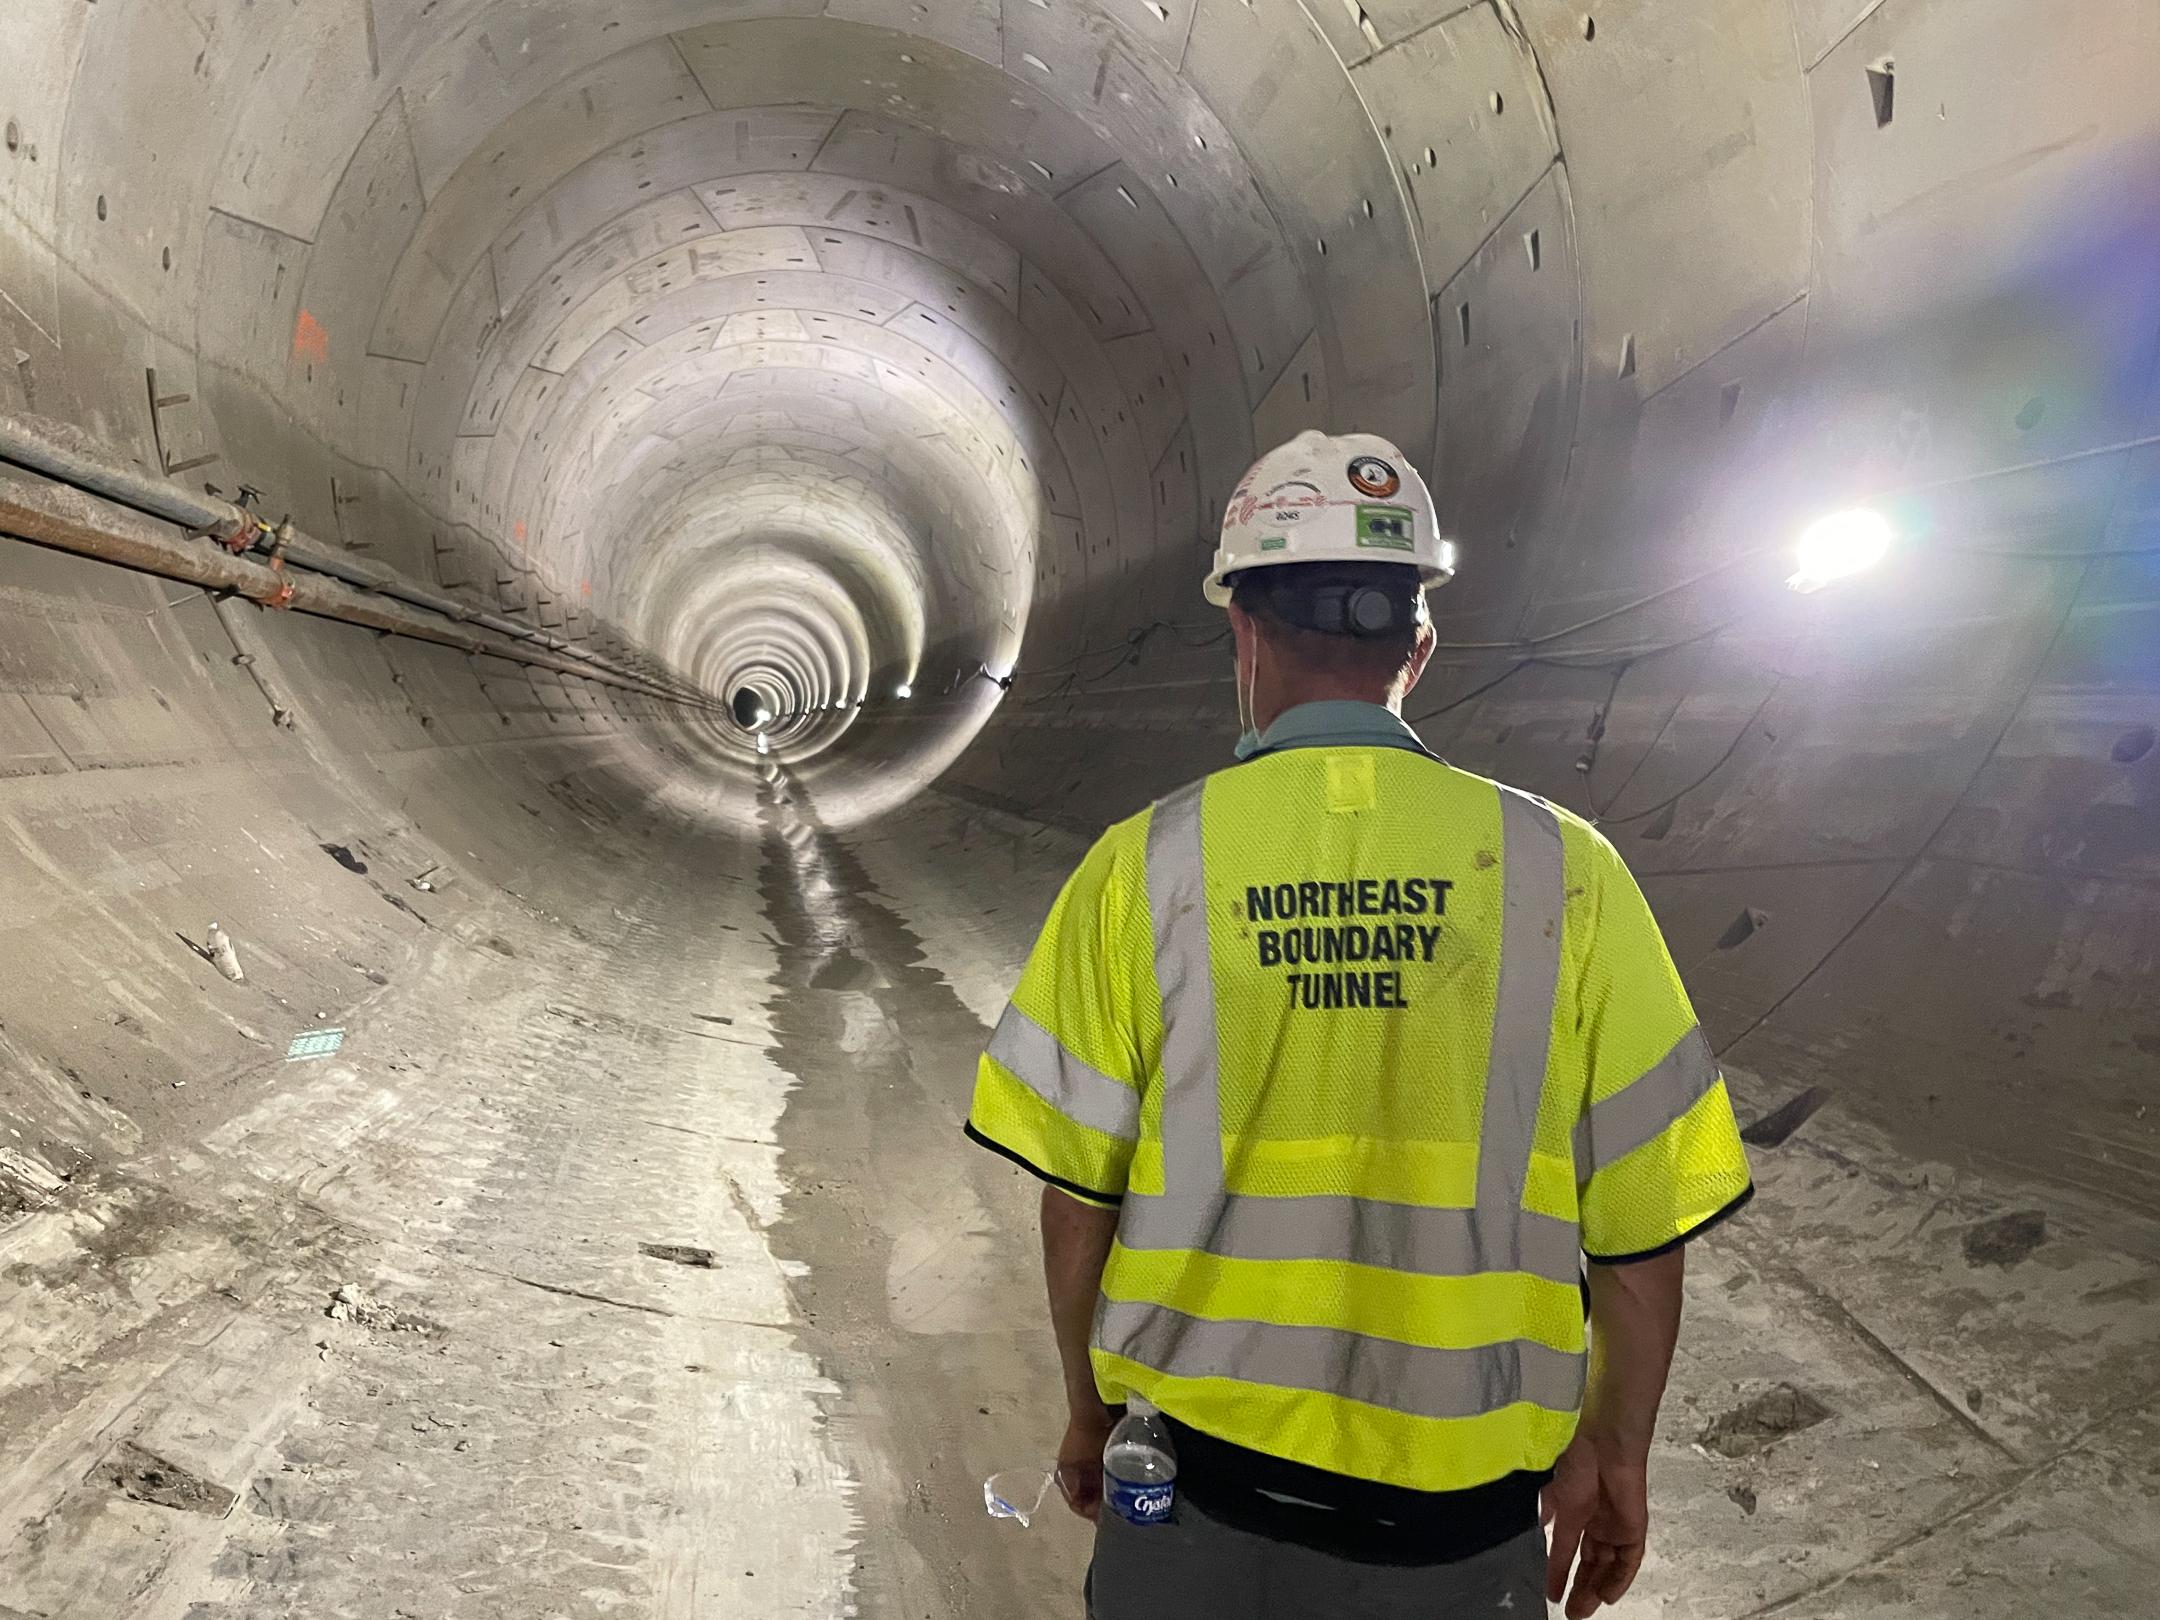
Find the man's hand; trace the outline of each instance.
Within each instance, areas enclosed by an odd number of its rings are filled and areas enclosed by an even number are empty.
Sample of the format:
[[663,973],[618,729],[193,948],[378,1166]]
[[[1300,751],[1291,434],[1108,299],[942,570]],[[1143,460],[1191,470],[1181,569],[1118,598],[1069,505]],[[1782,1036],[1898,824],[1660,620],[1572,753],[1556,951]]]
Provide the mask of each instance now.
[[[1647,1532],[1647,1462],[1681,1317],[1685,1250],[1677,1249],[1622,1266],[1593,1263],[1587,1268],[1591,1302],[1590,1365],[1581,1425],[1543,1494],[1542,1516],[1550,1531],[1547,1600],[1558,1604],[1566,1593],[1566,1620],[1587,1620],[1604,1604],[1617,1603],[1630,1588],[1643,1561]],[[1567,1585],[1570,1568],[1576,1570],[1571,1592]]]
[[[1588,1620],[1601,1605],[1617,1603],[1631,1587],[1644,1558],[1648,1521],[1646,1460],[1633,1449],[1585,1429],[1562,1456],[1542,1497],[1542,1517],[1550,1532],[1546,1598],[1556,1604],[1566,1595],[1565,1620]],[[1575,1569],[1573,1589],[1567,1590],[1570,1567]]]
[[1083,1519],[1097,1520],[1102,1497],[1102,1454],[1117,1414],[1102,1404],[1089,1360],[1089,1335],[1105,1264],[1114,1241],[1118,1218],[1117,1211],[1090,1204],[1047,1186],[1043,1189],[1041,1211],[1045,1273],[1070,1422],[1058,1452],[1057,1480],[1068,1503]]
[[1090,1522],[1098,1520],[1103,1496],[1103,1455],[1113,1424],[1113,1412],[1099,1406],[1072,1417],[1058,1451],[1056,1478],[1061,1491],[1072,1511]]

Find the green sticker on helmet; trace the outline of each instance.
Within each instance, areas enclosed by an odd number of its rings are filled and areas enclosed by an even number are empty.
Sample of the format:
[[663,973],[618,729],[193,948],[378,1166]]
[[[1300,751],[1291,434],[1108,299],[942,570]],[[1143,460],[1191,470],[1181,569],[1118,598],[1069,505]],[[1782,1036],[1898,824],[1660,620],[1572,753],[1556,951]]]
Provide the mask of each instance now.
[[1356,543],[1359,547],[1409,551],[1414,550],[1414,513],[1408,508],[1389,505],[1359,504],[1356,509]]
[[1268,552],[1285,550],[1288,546],[1287,537],[1278,535],[1263,538],[1260,542],[1258,549],[1262,552]]

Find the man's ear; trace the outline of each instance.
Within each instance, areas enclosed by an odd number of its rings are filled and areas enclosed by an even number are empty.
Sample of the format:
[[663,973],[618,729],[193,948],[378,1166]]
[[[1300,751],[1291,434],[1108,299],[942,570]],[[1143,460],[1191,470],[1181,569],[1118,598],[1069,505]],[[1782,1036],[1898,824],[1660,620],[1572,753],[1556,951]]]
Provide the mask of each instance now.
[[1257,627],[1252,616],[1233,602],[1226,608],[1236,649],[1241,655],[1248,652],[1257,633]]
[[1436,633],[1431,623],[1419,626],[1413,649],[1405,668],[1405,678],[1402,689],[1405,695],[1416,687],[1428,663],[1436,645]]

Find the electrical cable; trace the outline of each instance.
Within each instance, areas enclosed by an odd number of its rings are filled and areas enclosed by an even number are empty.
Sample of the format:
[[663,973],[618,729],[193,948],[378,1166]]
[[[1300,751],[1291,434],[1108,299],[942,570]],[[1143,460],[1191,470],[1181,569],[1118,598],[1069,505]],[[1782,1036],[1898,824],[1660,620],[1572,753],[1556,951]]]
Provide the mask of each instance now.
[[2033,663],[2016,700],[2005,708],[2006,717],[1990,745],[1925,837],[1918,842],[1889,883],[1866,905],[1849,927],[1734,1038],[1717,1048],[1719,1057],[1737,1048],[1787,1005],[1860,933],[1927,858],[1936,841],[1949,826],[1971,792],[1995,758],[2028,703],[2076,611],[2084,579],[2066,598],[2064,607],[2047,642]]
[[[1606,811],[1598,811],[1592,799],[1593,823],[1599,826],[1625,826],[1654,817],[1708,783],[1737,753],[1783,684],[1782,676],[1773,679],[1769,689],[1727,747],[1709,767],[1687,785],[1647,808],[1623,816],[1613,817]],[[1625,783],[1615,796],[1614,803],[1625,791]],[[1586,781],[1586,799],[1590,795]]]
[[[1112,653],[1128,654],[1142,646],[1159,631],[1169,631],[1186,646],[1196,649],[1218,644],[1229,635],[1226,623],[1184,622],[1157,619],[1138,629],[1116,642],[1082,650],[1055,664],[1015,669],[1012,673],[1014,679],[1061,673],[1092,658]],[[1188,631],[1199,633],[1204,639],[1197,641],[1187,640],[1183,633]]]
[[1436,641],[1435,651],[1527,651],[1541,647],[1649,606],[1727,573],[1744,564],[1782,548],[1773,546],[1762,546],[1739,554],[1717,565],[1649,594],[1621,604],[1573,624],[1529,638],[1501,641],[1469,642]]
[[1516,662],[1493,678],[1468,692],[1421,714],[1406,717],[1408,723],[1414,726],[1449,713],[1478,699],[1523,671],[1538,664],[1540,660],[1530,659]]
[[[1043,694],[1046,701],[1095,686],[1132,660],[1155,634],[1166,631],[1185,648],[1198,651],[1229,639],[1228,626],[1158,619],[1131,633],[1123,641],[1081,651],[1060,663],[1033,669],[1015,669],[1011,679],[1072,672],[1056,692]],[[1514,640],[1434,642],[1435,653],[1461,652],[1530,653],[1668,599],[1782,549],[1774,544],[1753,548],[1677,582],[1552,631]],[[1564,663],[1550,656],[1525,657],[1490,681],[1415,718],[1413,723],[1439,717],[1483,695],[1526,667],[1625,668],[1633,661],[1658,656],[1715,635],[1747,615],[1743,613],[1699,633],[1622,654],[1616,663]],[[1940,553],[2038,561],[2095,561],[2160,554],[2160,546],[2036,552],[2006,547],[1932,547]],[[1083,674],[1078,667],[1093,658],[1120,655],[1099,671]],[[1643,818],[1636,813],[1617,824]]]
[[[1691,576],[1558,629],[1533,637],[1502,641],[1435,641],[1435,652],[1529,652],[1630,614],[1686,591],[1780,549],[1774,545],[1750,549]],[[1157,619],[1128,635],[1123,641],[1081,651],[1058,663],[1034,668],[1015,668],[1011,679],[1064,673],[1097,656],[1113,652],[1136,654],[1158,631],[1167,631],[1185,647],[1195,651],[1220,644],[1230,636],[1227,625]],[[1104,679],[1126,660],[1122,659],[1087,680],[1088,684]],[[1636,656],[1649,656],[1663,648],[1655,648]],[[1197,633],[1199,639],[1190,639],[1186,632]]]
[[2004,547],[1944,547],[1938,549],[1949,554],[1993,557],[2017,560],[2046,561],[2091,561],[2154,555],[2160,555],[2160,545],[2110,549],[2106,548],[2043,551]]
[[1519,659],[1492,679],[1425,712],[1406,718],[1414,725],[1438,717],[1470,703],[1525,670],[1536,667],[1579,670],[1625,669],[1633,664],[1711,639],[1747,618],[1758,609],[1749,609],[1731,616],[1703,630],[1667,642],[1592,659],[1547,655]]
[[1632,658],[1615,664],[1605,701],[1594,711],[1588,733],[1588,747],[1576,762],[1575,769],[1584,779],[1585,800],[1592,812],[1592,820],[1596,819],[1594,798],[1591,792],[1589,778],[1596,765],[1608,727],[1608,722],[1625,678],[1637,660]]

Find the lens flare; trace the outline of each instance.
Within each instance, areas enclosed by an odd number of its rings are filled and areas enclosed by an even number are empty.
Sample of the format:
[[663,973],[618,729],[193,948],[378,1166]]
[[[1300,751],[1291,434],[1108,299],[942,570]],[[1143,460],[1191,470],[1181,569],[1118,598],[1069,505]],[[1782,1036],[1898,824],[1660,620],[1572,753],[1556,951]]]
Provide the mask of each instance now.
[[1829,514],[1815,521],[1801,534],[1797,547],[1799,570],[1787,580],[1789,588],[1806,594],[1833,582],[1878,565],[1888,553],[1896,534],[1888,519],[1872,509],[1858,508]]

